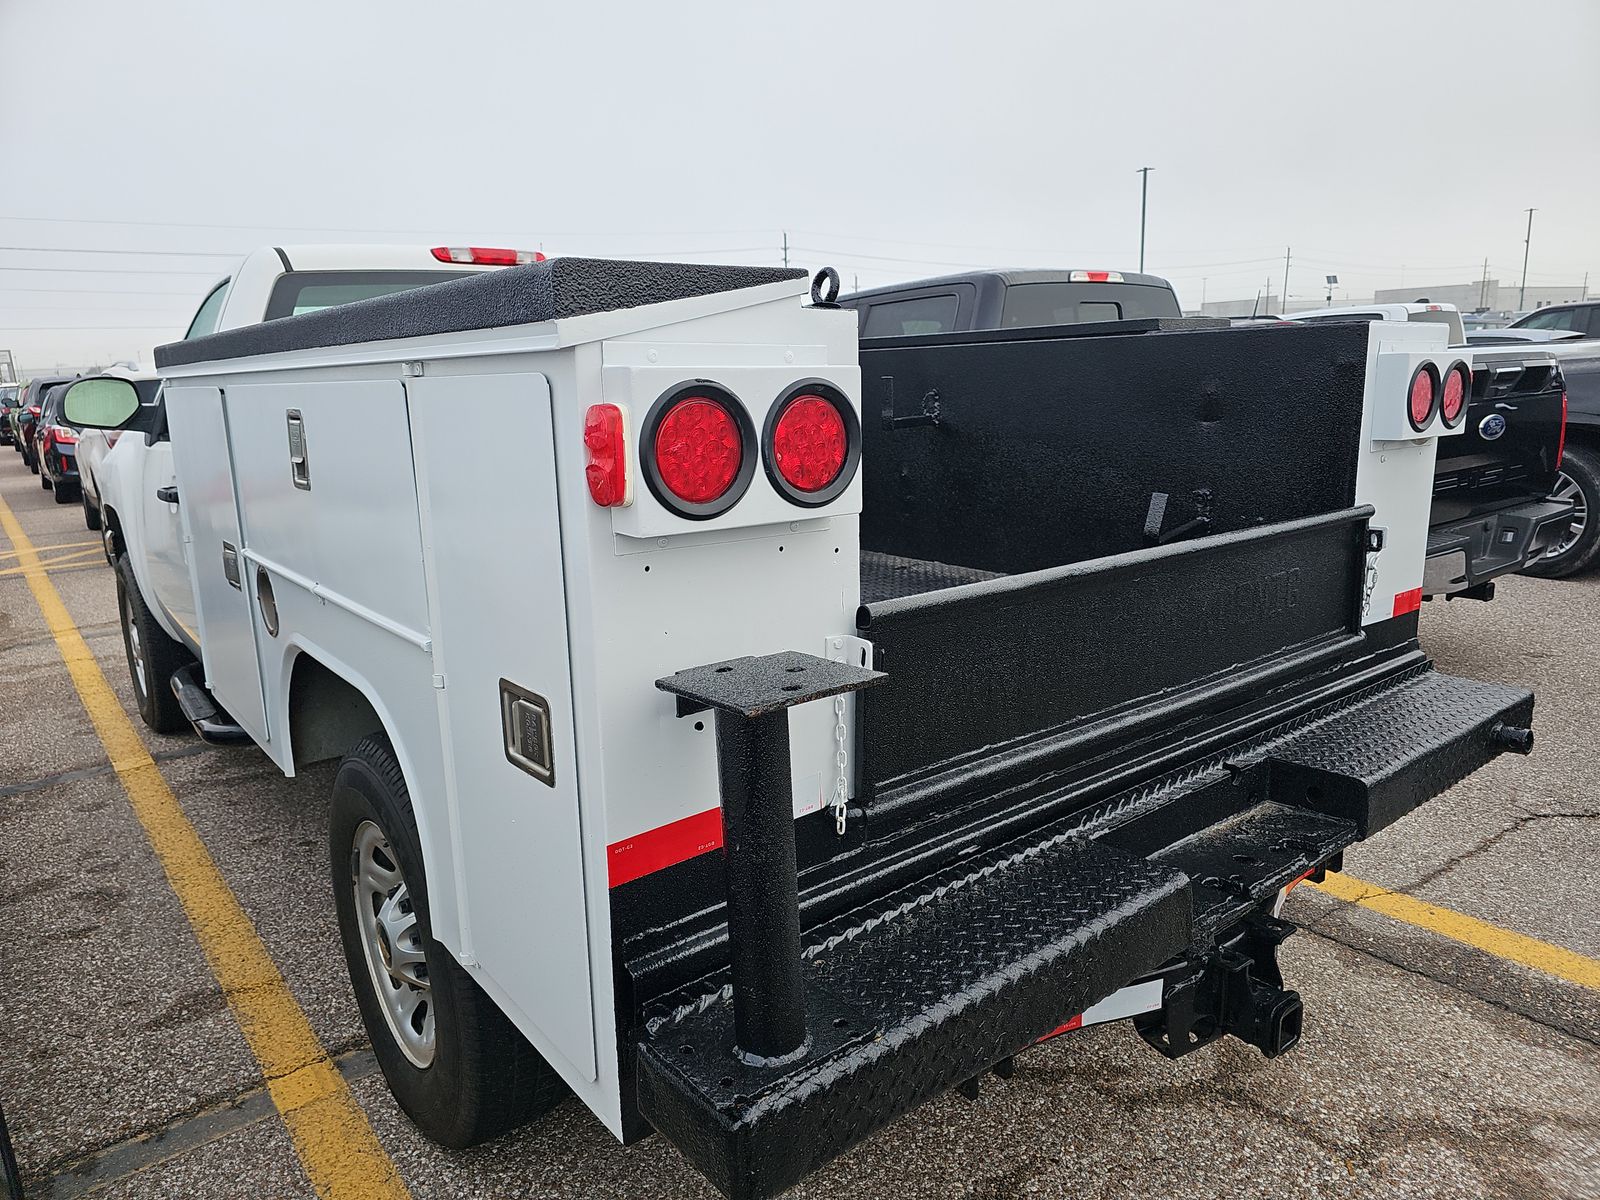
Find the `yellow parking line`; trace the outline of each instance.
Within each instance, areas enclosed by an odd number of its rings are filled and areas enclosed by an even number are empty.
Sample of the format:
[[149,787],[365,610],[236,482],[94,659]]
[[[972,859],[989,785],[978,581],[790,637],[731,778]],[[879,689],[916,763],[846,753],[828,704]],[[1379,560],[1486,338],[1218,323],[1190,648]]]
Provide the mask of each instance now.
[[1477,919],[1341,873],[1329,872],[1324,882],[1313,886],[1338,899],[1364,907],[1399,921],[1428,930],[1490,954],[1588,988],[1600,990],[1600,961],[1552,944],[1516,933]]
[[26,579],[105,750],[181,904],[244,1037],[259,1064],[309,1181],[323,1200],[406,1200],[410,1195],[349,1088],[314,1033],[252,925],[144,745],[40,563],[39,556],[4,499],[0,497],[0,528],[16,547]]
[[[36,552],[47,553],[58,550],[78,549],[84,547],[99,547],[102,543],[97,539],[34,548]],[[0,551],[0,560],[16,557],[22,552],[14,549],[6,551]]]
[[[89,548],[47,559],[41,558],[37,560],[38,568],[48,572],[60,569],[71,569],[98,565],[98,561],[103,558],[103,550],[96,544]],[[24,575],[31,569],[21,565],[0,569],[0,577]]]

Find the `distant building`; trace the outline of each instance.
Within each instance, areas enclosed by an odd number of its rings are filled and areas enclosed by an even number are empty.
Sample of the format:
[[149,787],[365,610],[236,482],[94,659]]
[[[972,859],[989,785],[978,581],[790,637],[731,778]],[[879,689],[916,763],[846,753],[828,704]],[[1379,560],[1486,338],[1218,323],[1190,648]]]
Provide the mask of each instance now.
[[[1360,297],[1335,294],[1334,307],[1358,307],[1363,305],[1426,302],[1452,304],[1464,313],[1483,312],[1507,316],[1552,305],[1586,300],[1583,284],[1564,286],[1528,286],[1524,302],[1520,285],[1491,279],[1458,284],[1399,287],[1376,290],[1372,296]],[[1254,299],[1208,302],[1191,315],[1228,318],[1278,315],[1283,311],[1282,298],[1276,295]],[[1324,298],[1303,299],[1291,297],[1287,307],[1290,313],[1329,307]]]
[[1520,285],[1493,280],[1476,282],[1439,286],[1382,289],[1375,292],[1373,303],[1410,303],[1426,297],[1429,302],[1453,304],[1463,312],[1483,311],[1506,314],[1537,309],[1553,304],[1584,301],[1584,287],[1580,284],[1565,286],[1528,286],[1524,299]]

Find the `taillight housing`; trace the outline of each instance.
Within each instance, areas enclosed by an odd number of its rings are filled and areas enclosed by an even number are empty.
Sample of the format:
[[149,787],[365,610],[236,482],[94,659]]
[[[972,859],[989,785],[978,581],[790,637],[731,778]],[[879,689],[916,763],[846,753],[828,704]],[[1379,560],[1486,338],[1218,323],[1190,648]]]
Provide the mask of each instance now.
[[729,510],[744,496],[754,472],[757,454],[754,426],[743,404],[727,389],[707,381],[692,381],[663,394],[649,410],[641,431],[640,460],[644,479],[658,502],[675,513],[690,520],[707,520]]
[[1438,411],[1440,396],[1440,378],[1436,367],[1431,363],[1422,363],[1413,373],[1408,385],[1406,401],[1406,416],[1411,429],[1419,434],[1424,432],[1432,422]]
[[762,442],[766,472],[775,489],[790,502],[803,507],[819,507],[838,497],[850,484],[859,465],[861,449],[860,424],[852,405],[839,389],[821,380],[806,380],[789,387],[771,408],[764,426]]
[[1455,361],[1444,373],[1439,402],[1439,415],[1446,427],[1453,429],[1459,427],[1465,418],[1470,396],[1472,382],[1470,369],[1465,362]]
[[480,265],[511,266],[546,261],[546,257],[542,252],[490,247],[451,247],[442,246],[431,248],[432,257],[441,262]]
[[597,404],[589,407],[585,415],[584,440],[587,453],[586,478],[589,491],[594,502],[601,507],[623,507],[631,502],[631,481],[627,464],[625,415],[616,404]]

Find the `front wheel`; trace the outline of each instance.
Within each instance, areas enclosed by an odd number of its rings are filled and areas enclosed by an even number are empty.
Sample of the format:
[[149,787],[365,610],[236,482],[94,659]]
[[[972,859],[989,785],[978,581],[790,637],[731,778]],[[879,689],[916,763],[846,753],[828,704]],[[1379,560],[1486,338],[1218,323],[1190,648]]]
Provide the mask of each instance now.
[[1524,569],[1523,573],[1548,578],[1563,578],[1574,574],[1591,565],[1600,553],[1600,454],[1587,445],[1568,445],[1552,498],[1573,500],[1575,507],[1572,521],[1543,557]]
[[91,503],[85,489],[80,487],[80,498],[82,503],[86,528],[91,531],[100,531],[102,527],[102,522],[99,508]]
[[116,562],[117,594],[125,649],[136,699],[141,717],[149,728],[158,733],[175,733],[189,727],[171,687],[172,675],[189,661],[188,653],[162,629],[143,600],[128,557],[124,555]]
[[386,737],[374,736],[364,739],[341,763],[334,781],[330,827],[331,870],[337,913],[352,987],[376,1058],[397,1101],[426,1135],[449,1148],[460,1149],[485,1141],[552,1107],[564,1092],[560,1079],[432,933],[420,844],[409,794],[396,757]]

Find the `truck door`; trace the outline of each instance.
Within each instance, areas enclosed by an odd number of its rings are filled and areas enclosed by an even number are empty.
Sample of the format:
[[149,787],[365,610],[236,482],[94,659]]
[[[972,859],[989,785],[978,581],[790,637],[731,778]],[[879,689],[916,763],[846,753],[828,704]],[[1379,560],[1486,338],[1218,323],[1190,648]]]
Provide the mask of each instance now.
[[179,492],[179,507],[188,555],[206,683],[215,698],[260,743],[268,742],[268,731],[254,631],[255,618],[252,590],[243,586],[246,575],[241,549],[243,542],[228,435],[224,393],[216,387],[167,387],[166,399]]

